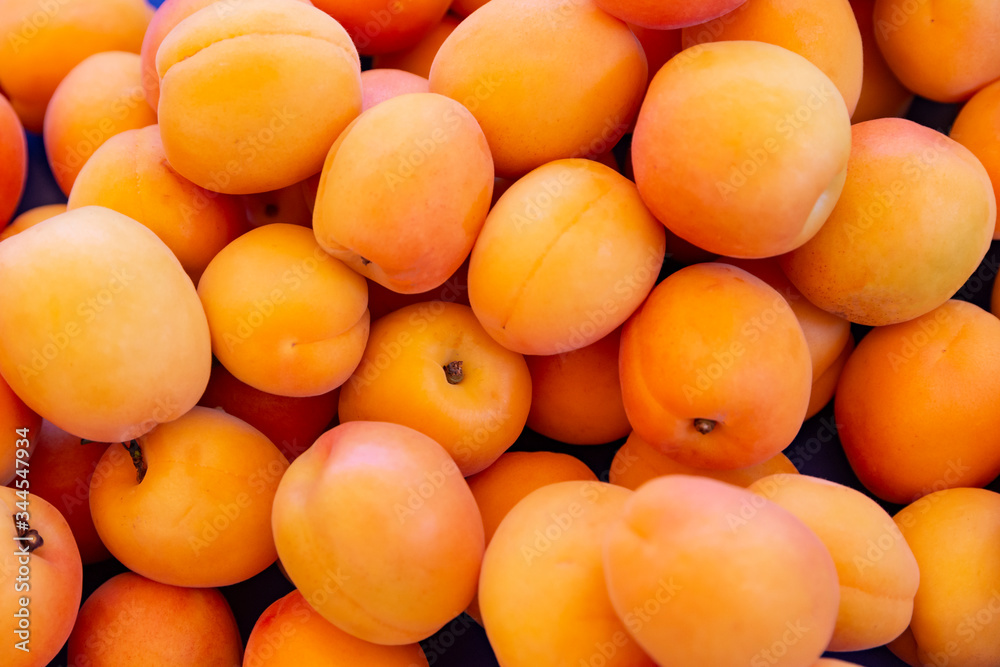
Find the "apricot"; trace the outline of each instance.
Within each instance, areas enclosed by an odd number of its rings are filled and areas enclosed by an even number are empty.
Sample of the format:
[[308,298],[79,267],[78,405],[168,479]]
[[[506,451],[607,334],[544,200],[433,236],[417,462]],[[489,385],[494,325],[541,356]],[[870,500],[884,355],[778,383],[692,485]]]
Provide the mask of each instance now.
[[623,329],[620,357],[620,373],[624,404],[629,420],[639,437],[680,463],[700,468],[731,469],[753,466],[772,458],[792,442],[804,419],[812,380],[810,353],[803,331],[787,301],[772,287],[744,270],[726,264],[700,264],[681,269],[659,284]]
[[245,215],[234,198],[203,189],[177,173],[167,161],[157,125],[140,129],[123,131],[105,142],[84,165],[76,179],[68,201],[68,210],[89,206],[102,206],[122,213],[140,222],[153,231],[174,254],[196,285],[213,257],[246,229]]
[[879,47],[875,33],[874,12],[875,0],[849,0],[861,34],[863,53],[863,77],[860,95],[852,117],[854,123],[885,117],[903,117],[914,99],[913,93],[900,83],[886,62]]
[[550,438],[571,444],[584,445],[602,444],[625,437],[631,430],[624,408],[618,372],[618,361],[621,332],[620,328],[596,342],[574,351],[548,356],[530,356],[525,358],[531,377],[531,405],[527,423],[529,428]]
[[463,477],[480,472],[490,465],[513,444],[524,428],[532,398],[532,383],[528,368],[522,356],[503,347],[488,335],[468,306],[443,302],[429,302],[405,307],[385,316],[374,323],[362,361],[340,392],[339,415],[341,421],[381,421],[404,425],[427,435],[443,446],[456,463]]
[[63,192],[68,195],[80,170],[94,152],[110,138],[126,130],[143,128],[156,123],[156,114],[145,102],[141,81],[140,59],[137,54],[119,51],[110,51],[90,56],[70,71],[53,93],[44,121],[43,135],[46,154],[57,183]]
[[407,49],[415,44],[439,23],[447,11],[451,0],[416,0],[409,2],[387,2],[383,0],[315,0],[315,5],[326,12],[345,27],[360,54],[375,55]]
[[935,4],[902,0],[876,0],[874,7],[875,34],[879,48],[892,71],[905,86],[919,95],[940,102],[965,101],[981,88],[1000,78],[1000,14],[991,0],[951,0]]
[[[997,202],[1000,207],[1000,80],[980,90],[962,108],[951,129],[950,137],[970,150],[983,165],[988,172]],[[1000,224],[994,230],[993,239],[1000,238]]]
[[219,408],[259,430],[276,446],[289,461],[293,460],[315,442],[336,418],[339,395],[338,390],[310,397],[286,397],[262,392],[238,380],[220,364],[215,364],[207,388],[199,403],[202,407]]
[[406,71],[425,78],[429,76],[433,61],[441,46],[463,19],[447,13],[440,21],[424,34],[422,38],[410,47],[403,50],[376,56],[373,60],[373,68],[389,68]]
[[449,11],[460,17],[466,17],[490,1],[491,0],[453,0]]
[[1000,320],[971,303],[953,300],[912,321],[875,329],[862,339],[842,373],[835,401],[835,413],[842,445],[857,476],[874,495],[894,503],[908,503],[925,494],[945,488],[985,486],[1000,473]]
[[617,451],[610,467],[609,482],[635,491],[648,481],[667,475],[683,475],[710,478],[733,485],[746,488],[759,479],[770,475],[780,473],[797,474],[796,468],[784,454],[779,453],[763,462],[749,467],[727,470],[717,470],[692,467],[678,462],[654,447],[633,432]]
[[[31,458],[30,488],[32,493],[47,500],[60,511],[68,523],[80,552],[83,564],[95,563],[110,558],[110,553],[101,541],[94,526],[89,507],[89,490],[92,479],[97,474],[99,485],[107,469],[97,470],[98,463],[109,446],[108,443],[86,442],[46,421],[37,430],[37,444]],[[116,447],[117,457],[128,459],[127,453]]]
[[[611,149],[627,131],[641,103],[648,72],[642,48],[626,24],[605,14],[590,0],[540,0],[527,5],[519,0],[493,0],[462,22],[440,47],[429,75],[431,91],[458,100],[473,113],[487,137],[499,177],[515,178],[556,159],[599,155]],[[538,48],[543,43],[552,53],[539,59]]]
[[484,548],[483,523],[474,499],[456,464],[442,447],[427,436],[405,426],[376,422],[349,422],[327,432],[291,465],[278,489],[273,508],[272,525],[279,556],[291,580],[319,614],[345,632],[365,641],[389,645],[411,644],[432,635],[467,607],[474,595]]
[[705,24],[685,28],[683,35],[683,46],[687,48],[695,45],[721,41],[752,40],[777,45],[802,56],[819,68],[835,84],[847,106],[849,116],[854,113],[862,88],[863,66],[863,45],[858,23],[848,0],[748,0],[733,11]]
[[362,111],[366,111],[377,104],[398,96],[413,93],[429,93],[429,81],[424,77],[398,69],[373,69],[362,72],[361,78],[362,84]]
[[1000,539],[1000,495],[987,490],[958,488],[938,491],[916,501],[896,514],[894,520],[916,558],[920,571],[920,584],[915,597],[913,614],[908,630],[888,646],[896,655],[913,667],[945,664],[951,667],[982,667],[1000,662],[1000,623],[995,623],[1000,610],[1000,560],[997,556],[996,545]]
[[274,494],[289,462],[263,434],[242,421],[221,411],[197,406],[179,419],[160,425],[128,447],[129,457],[116,456],[120,444],[107,449],[98,465],[109,470],[99,484],[92,480],[90,491],[90,508],[96,530],[109,551],[131,571],[159,582],[176,586],[209,587],[236,584],[257,574],[276,561],[275,543],[267,528]]
[[811,303],[858,324],[881,326],[914,319],[941,305],[959,289],[984,258],[995,228],[996,204],[987,172],[969,150],[938,132],[904,119],[886,118],[853,125],[851,157],[843,193],[822,229],[806,244],[781,258],[781,266],[790,280]]
[[840,594],[836,566],[823,542],[790,512],[743,489],[706,478],[672,475],[651,481],[633,494],[604,536],[604,572],[612,604],[636,640],[658,664],[718,667],[725,665],[811,666],[824,650],[834,632]]
[[486,331],[506,348],[525,354],[549,356],[588,346],[613,332],[635,311],[649,293],[658,277],[664,256],[664,229],[645,207],[634,184],[604,165],[586,159],[552,161],[513,184],[492,209],[473,249],[469,268],[469,296],[472,307]]
[[604,581],[601,553],[603,536],[618,519],[632,492],[596,481],[567,481],[544,486],[529,494],[508,513],[496,531],[484,557],[478,598],[487,635],[499,662],[506,667],[591,664],[596,655],[609,667],[655,667],[653,662],[628,635],[625,622],[619,619],[612,607]]
[[472,114],[456,102],[440,95],[424,93],[399,96],[369,109],[341,135],[331,149],[323,169],[313,217],[313,229],[322,248],[364,276],[400,293],[425,292],[444,283],[466,259],[489,211],[494,178],[493,165],[486,139]]
[[630,28],[640,43],[646,56],[648,67],[648,73],[647,88],[658,71],[672,58],[682,50],[682,31],[678,29],[672,30],[659,30],[647,28],[629,23]]
[[705,22],[728,13],[743,5],[746,0],[709,0],[696,3],[684,2],[680,0],[595,0],[596,4],[602,9],[621,20],[647,28],[663,30],[681,28]]
[[154,655],[157,667],[233,667],[241,662],[242,643],[236,621],[227,601],[217,589],[184,588],[163,584],[126,571],[106,581],[87,598],[80,610],[78,621],[69,639],[68,652],[69,664],[91,667],[138,667],[149,664]]
[[654,78],[637,120],[632,149],[636,183],[643,198],[655,216],[678,236],[710,252],[736,257],[759,258],[780,254],[802,245],[820,229],[841,194],[850,151],[850,120],[842,96],[827,76],[803,57],[771,44],[749,41],[708,43],[686,50],[669,61]]
[[[0,428],[3,434],[0,438],[0,485],[8,485],[15,477],[20,469],[22,478],[30,469],[29,458],[35,450],[42,422],[41,418],[29,408],[13,391],[5,380],[0,376]],[[18,454],[21,449],[24,453]]]
[[383,646],[361,640],[341,630],[318,614],[297,589],[269,605],[257,621],[249,637],[242,665],[246,667],[301,667],[305,665],[326,665],[330,667],[347,667],[357,665],[369,667],[428,667],[428,661],[420,645]]
[[297,225],[312,228],[312,211],[315,195],[308,183],[304,181],[279,190],[240,196],[250,228],[255,228],[269,224],[280,223]]
[[297,0],[232,0],[222,5],[205,7],[187,17],[165,36],[155,56],[159,79],[158,118],[167,159],[177,172],[207,190],[232,194],[245,194],[275,190],[299,182],[319,171],[330,145],[361,110],[360,57],[343,27],[317,8]]
[[239,380],[263,392],[292,397],[308,397],[328,393],[345,382],[360,362],[369,333],[366,280],[323,251],[310,229],[288,224],[271,224],[251,231],[230,244],[214,258],[202,277],[197,289],[209,321],[214,355]]
[[144,0],[61,0],[55,4],[42,0],[3,0],[0,4],[0,86],[8,96],[26,128],[35,134],[43,131],[43,118],[49,101],[60,82],[74,67],[93,54],[108,51],[123,51],[138,53],[153,10]]
[[[0,646],[0,664],[22,667],[45,667],[59,652],[73,629],[82,594],[82,565],[79,552],[69,526],[57,509],[41,497],[28,493],[28,481],[20,479],[21,491],[0,486],[0,514],[5,517],[3,539],[7,545],[0,560],[0,629],[7,638]],[[27,527],[17,528],[16,520],[26,521]]]
[[385,315],[407,306],[430,301],[440,301],[465,305],[469,305],[468,290],[468,271],[469,263],[468,258],[453,275],[439,287],[424,292],[413,294],[402,294],[393,291],[373,281],[368,281],[369,293],[369,309],[373,321]]
[[819,413],[834,397],[839,380],[847,361],[855,349],[854,338],[852,334],[838,357],[832,362],[830,366],[819,375],[814,377],[809,403],[806,415],[807,420]]
[[193,286],[173,254],[150,230],[128,217],[102,207],[86,207],[51,218],[0,243],[0,281],[5,287],[0,294],[0,371],[18,396],[38,414],[76,436],[102,442],[125,442],[150,431],[156,424],[177,419],[196,403],[207,384],[212,360],[207,322]]
[[6,227],[0,233],[0,241],[7,239],[43,221],[60,214],[66,212],[67,208],[66,204],[51,204],[36,207],[28,210],[22,213],[18,216]]
[[6,98],[0,95],[0,166],[0,217],[0,227],[9,222],[17,208],[23,193],[27,177],[28,153],[24,129],[15,111]]
[[756,481],[748,489],[789,511],[813,531],[827,547],[835,563],[840,584],[840,606],[833,635],[827,651],[859,651],[881,646],[898,637],[909,625],[920,576],[916,559],[889,514],[863,493],[837,483],[809,476],[776,474]]

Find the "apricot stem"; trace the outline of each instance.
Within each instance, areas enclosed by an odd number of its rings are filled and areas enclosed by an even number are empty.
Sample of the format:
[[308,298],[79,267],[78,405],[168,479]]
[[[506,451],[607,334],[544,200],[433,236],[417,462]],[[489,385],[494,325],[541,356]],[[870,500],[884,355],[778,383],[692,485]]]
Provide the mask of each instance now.
[[713,431],[717,423],[716,421],[710,419],[696,418],[693,422],[694,427],[700,434],[706,435]]
[[464,375],[462,367],[463,361],[453,361],[444,366],[443,368],[445,372],[448,383],[452,385],[456,385],[462,382]]
[[36,530],[30,528],[27,521],[19,521],[16,514],[11,516],[14,520],[17,537],[19,541],[27,544],[27,552],[31,553],[44,545],[44,540]]
[[136,470],[136,482],[141,484],[147,471],[147,466],[137,439],[132,439],[128,444],[122,443],[129,453]]

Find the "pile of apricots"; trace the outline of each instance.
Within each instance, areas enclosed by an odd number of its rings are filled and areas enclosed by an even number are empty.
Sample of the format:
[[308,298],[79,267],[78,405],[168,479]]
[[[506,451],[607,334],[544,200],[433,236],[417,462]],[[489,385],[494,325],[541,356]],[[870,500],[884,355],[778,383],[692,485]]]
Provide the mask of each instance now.
[[[1000,493],[987,489],[1000,474],[1000,286],[990,311],[970,302],[969,278],[988,288],[998,269],[987,257],[1000,233],[1000,2],[982,0],[167,0],[155,10],[143,0],[0,0],[0,485],[0,665],[15,667],[427,667],[436,663],[512,667],[689,667],[1000,666]],[[821,413],[829,445],[854,474],[806,475],[793,446]],[[280,568],[287,595],[267,597],[251,628],[242,628],[224,592]],[[63,201],[29,209],[24,202],[31,143],[45,148],[32,182],[50,172]],[[457,662],[447,644],[467,617],[483,628],[491,651]],[[904,118],[915,99],[958,116],[935,129]],[[95,579],[101,562],[118,563],[114,576]]]

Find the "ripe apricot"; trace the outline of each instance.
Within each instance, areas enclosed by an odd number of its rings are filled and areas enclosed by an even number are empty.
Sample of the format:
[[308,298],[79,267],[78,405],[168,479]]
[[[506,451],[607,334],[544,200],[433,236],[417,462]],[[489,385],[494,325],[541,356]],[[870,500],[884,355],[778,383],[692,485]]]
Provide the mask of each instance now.
[[167,159],[176,171],[207,190],[235,194],[269,191],[296,184],[320,170],[325,155],[341,131],[359,114],[361,106],[360,64],[358,54],[343,27],[314,6],[295,0],[232,0],[221,5],[205,7],[187,17],[165,36],[155,56],[159,80],[158,119]]
[[938,491],[919,499],[896,514],[894,520],[916,558],[920,571],[920,584],[916,594],[910,627],[901,637],[889,644],[889,649],[912,667],[931,665],[947,665],[951,667],[981,667],[1000,663],[1000,623],[995,622],[1000,610],[1000,560],[997,556],[996,544],[1000,541],[1000,495],[988,490],[957,488]]
[[318,614],[297,589],[269,605],[257,621],[248,639],[242,667],[302,667],[306,665],[325,665],[329,667],[351,667],[355,665],[370,667],[428,667],[428,661],[420,645],[383,646],[361,640],[341,630]]
[[433,61],[442,44],[460,23],[461,19],[447,13],[438,23],[427,32],[417,43],[406,49],[377,56],[373,59],[373,68],[391,68],[406,71],[425,78],[429,76]]
[[913,93],[900,83],[886,62],[879,48],[875,33],[874,14],[875,0],[849,0],[861,34],[863,53],[863,77],[860,95],[852,117],[854,123],[885,117],[900,117],[904,116],[914,97]]
[[272,525],[279,556],[291,580],[320,615],[344,631],[363,640],[386,645],[410,644],[430,636],[466,608],[474,595],[484,548],[483,523],[473,497],[452,458],[432,439],[408,427],[381,422],[349,422],[327,432],[291,465],[280,485],[273,506]]
[[468,273],[469,263],[467,259],[458,270],[443,284],[436,288],[424,292],[413,294],[402,294],[391,290],[373,281],[368,281],[369,293],[369,309],[373,321],[385,315],[407,306],[430,301],[440,301],[465,305],[469,305],[468,292]]
[[0,228],[10,220],[19,204],[26,183],[28,150],[24,130],[15,111],[6,98],[0,95]]
[[779,473],[796,474],[796,468],[784,454],[779,453],[762,463],[748,467],[728,470],[717,470],[692,467],[678,462],[654,447],[633,432],[615,455],[610,468],[609,481],[613,484],[636,490],[650,480],[667,475],[683,475],[705,477],[741,487],[747,487],[760,478]]
[[74,67],[93,54],[108,51],[139,52],[145,30],[154,11],[144,0],[61,0],[55,4],[40,0],[4,0],[0,5],[0,86],[9,97],[22,122],[29,131],[42,133],[43,119],[49,100],[60,82]]
[[513,184],[492,209],[472,251],[469,272],[469,297],[474,312],[489,334],[507,348],[524,354],[545,355],[564,353],[590,345],[611,333],[633,313],[654,286],[664,258],[664,230],[644,205],[634,185],[615,171],[592,160],[574,159],[551,162]]
[[648,67],[648,74],[647,87],[662,66],[682,50],[682,31],[678,29],[672,30],[660,30],[647,28],[629,23],[630,28],[640,43],[646,56]]
[[886,117],[853,125],[851,157],[843,193],[822,229],[806,244],[781,258],[781,266],[792,282],[812,304],[853,322],[878,326],[907,321],[929,312],[949,299],[975,270],[987,252],[995,227],[997,204],[985,169],[967,149],[940,133],[907,120]]
[[324,164],[313,216],[313,228],[320,245],[355,271],[395,291],[406,293],[423,292],[443,284],[466,259],[489,211],[494,174],[487,141],[472,114],[456,102],[438,94],[424,93],[398,96],[366,111],[337,139]]
[[847,361],[855,348],[854,338],[852,334],[838,357],[832,362],[830,366],[819,375],[814,377],[809,403],[806,415],[807,420],[819,413],[834,397],[839,380]]
[[413,93],[429,93],[429,81],[424,77],[398,69],[372,69],[362,72],[361,76],[362,86],[362,111],[366,111],[377,104],[398,96]]
[[[1000,80],[980,90],[962,108],[951,129],[950,137],[970,150],[980,161],[988,172],[999,207],[1000,205]],[[993,233],[994,238],[1000,238],[1000,224]]]
[[118,50],[96,54],[87,58],[69,72],[53,93],[44,121],[43,135],[46,154],[57,183],[64,193],[68,195],[80,170],[94,152],[110,138],[126,130],[143,128],[156,123],[156,114],[145,102],[141,81],[140,57],[136,54]]
[[221,411],[197,406],[181,418],[159,426],[132,444],[129,457],[116,456],[119,444],[107,449],[99,464],[110,468],[99,484],[92,480],[90,491],[90,506],[96,530],[111,553],[129,569],[158,582],[177,586],[208,587],[236,584],[257,574],[276,561],[275,543],[267,528],[275,492],[289,462],[263,434],[242,421]]
[[843,485],[810,476],[779,474],[763,478],[749,486],[749,490],[786,509],[812,530],[825,544],[835,563],[840,584],[840,606],[835,629],[827,651],[859,651],[881,646],[898,637],[909,625],[920,576],[916,559],[890,515],[866,495]]
[[595,656],[606,658],[602,663],[611,667],[654,667],[653,661],[632,640],[611,605],[602,572],[602,537],[619,517],[632,492],[597,481],[567,481],[544,486],[527,495],[503,519],[487,549],[480,578],[479,599],[485,629],[500,664],[510,667],[592,664]]
[[787,301],[776,290],[746,271],[726,264],[699,264],[681,269],[660,283],[624,328],[620,356],[620,372],[625,410],[636,433],[648,443],[683,464],[703,468],[732,469],[757,465],[776,455],[792,442],[805,417],[812,380],[810,353],[803,331]]
[[110,138],[90,157],[76,178],[68,203],[68,210],[89,206],[102,206],[122,213],[140,222],[154,232],[176,256],[195,285],[213,257],[246,229],[246,220],[238,201],[231,197],[203,189],[177,173],[167,161],[157,125],[124,131]]
[[66,204],[50,204],[36,207],[28,210],[18,216],[6,227],[0,231],[0,241],[7,239],[43,221],[60,214],[66,212],[67,208]]
[[687,48],[695,45],[719,41],[752,40],[776,45],[803,56],[827,75],[837,88],[847,106],[849,116],[854,113],[862,89],[863,61],[862,37],[849,0],[748,0],[733,11],[707,23],[686,28],[683,34],[683,46]]
[[[833,634],[840,597],[836,567],[822,540],[784,508],[737,487],[704,478],[673,475],[651,481],[634,493],[604,537],[604,571],[612,603],[619,616],[637,621],[629,626],[631,634],[658,664],[716,666],[745,664],[786,666],[811,665],[823,652]],[[656,614],[645,605],[657,601]]]
[[836,419],[842,444],[856,475],[871,492],[889,502],[905,503],[943,488],[985,486],[1000,473],[1000,320],[971,303],[953,300],[912,321],[875,329],[861,340],[842,373],[835,402]]
[[280,223],[297,225],[312,228],[312,211],[315,197],[315,193],[306,180],[279,190],[240,196],[250,228],[255,228],[268,224]]
[[[18,469],[22,469],[22,475],[26,475],[30,467],[27,461],[35,449],[42,422],[41,417],[32,411],[13,391],[5,380],[0,376],[0,428],[2,432],[0,439],[0,485],[5,486],[14,480]],[[18,429],[25,429],[27,433],[18,433]],[[18,451],[23,449],[26,453],[18,455]]]
[[711,0],[695,3],[686,2],[680,0],[596,0],[597,5],[610,14],[628,22],[648,28],[664,30],[681,28],[705,22],[730,12],[743,5],[746,0]]
[[[611,149],[628,129],[640,105],[647,80],[647,67],[642,48],[626,24],[601,11],[591,0],[540,0],[527,5],[519,0],[493,0],[456,27],[437,53],[429,77],[431,91],[449,96],[465,105],[473,113],[488,139],[498,176],[514,178],[555,159],[599,155]],[[546,43],[550,56],[538,58],[538,45]]]
[[213,351],[218,359],[238,379],[259,390],[283,396],[298,397],[324,395],[344,383],[359,363],[369,334],[366,280],[323,251],[310,229],[288,224],[271,224],[252,230],[227,246],[208,266],[197,288],[211,329]]
[[[7,544],[0,559],[0,630],[7,638],[0,646],[0,664],[22,667],[45,667],[58,653],[70,635],[76,620],[82,592],[82,565],[79,552],[69,526],[57,509],[41,497],[11,488],[0,487],[0,513],[4,518],[3,540]],[[27,527],[18,528],[15,522],[26,518],[17,514],[26,509],[28,514]]]
[[850,121],[842,96],[827,76],[805,58],[772,44],[748,41],[708,43],[686,50],[669,61],[654,78],[637,120],[632,148],[635,176],[640,193],[654,215],[678,236],[708,251],[735,257],[767,257],[786,252],[804,243],[818,231],[833,208],[842,189],[850,151]]
[[116,212],[96,206],[78,209],[49,219],[0,243],[0,282],[6,286],[0,295],[0,373],[28,406],[61,428],[88,440],[120,443],[142,435],[159,423],[173,421],[195,405],[207,384],[212,361],[208,325],[193,285],[170,250],[148,228]]
[[586,445],[602,444],[625,437],[631,429],[624,407],[618,371],[618,361],[621,333],[621,328],[585,347],[561,354],[546,356],[529,356],[525,358],[531,377],[531,406],[527,422],[529,428],[550,438],[571,444]]
[[914,2],[910,0],[876,0],[874,8],[875,35],[881,52],[894,73],[905,86],[919,95],[941,102],[956,102],[966,100],[982,87],[1000,78],[1000,15],[993,0],[950,0],[939,3]]
[[491,0],[453,0],[449,10],[460,17],[466,17],[490,1]]
[[92,667],[138,667],[149,664],[154,655],[156,667],[233,667],[241,663],[242,643],[236,621],[226,600],[217,589],[183,588],[160,583],[126,571],[106,581],[89,596],[82,606],[68,646],[68,664]]
[[387,2],[383,0],[314,0],[316,6],[326,12],[344,26],[360,53],[370,55],[394,52],[409,48],[415,44],[440,22],[447,10],[451,0],[416,0],[409,2]]

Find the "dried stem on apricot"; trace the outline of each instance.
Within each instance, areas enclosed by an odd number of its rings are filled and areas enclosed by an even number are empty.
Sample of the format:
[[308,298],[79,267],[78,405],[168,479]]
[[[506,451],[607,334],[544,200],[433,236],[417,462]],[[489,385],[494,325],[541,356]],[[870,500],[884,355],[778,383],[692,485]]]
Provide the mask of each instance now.
[[700,418],[695,418],[693,424],[695,430],[704,435],[706,435],[712,432],[717,424],[715,420]]
[[453,361],[444,366],[443,368],[445,372],[448,383],[452,385],[456,385],[462,382],[464,375],[462,365],[463,361]]
[[16,514],[11,516],[14,520],[17,537],[19,541],[26,544],[28,553],[31,553],[44,545],[44,540],[36,530],[31,529],[27,521],[18,520]]
[[136,482],[141,484],[147,471],[147,465],[144,459],[138,440],[133,439],[128,443],[122,443],[129,453],[136,470]]

